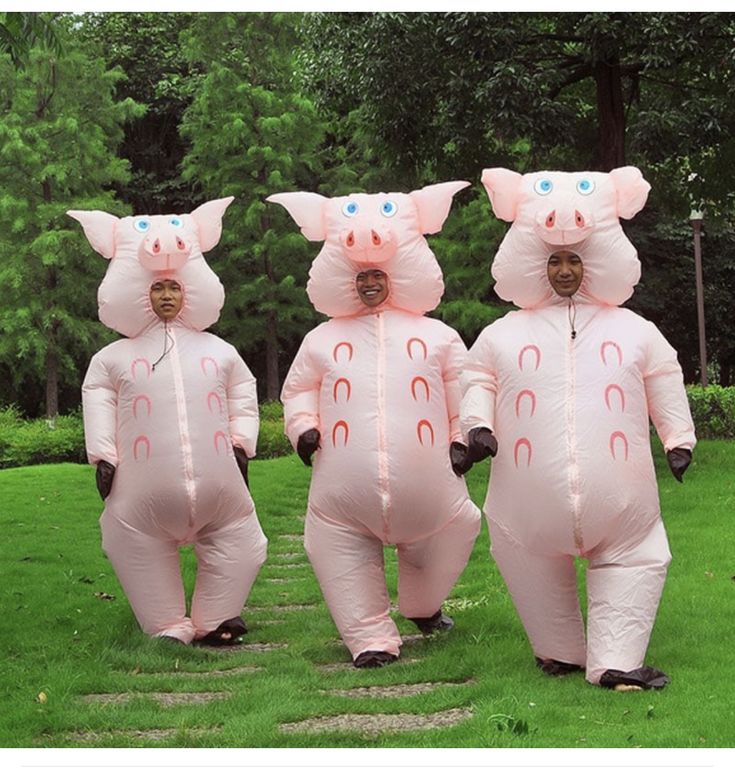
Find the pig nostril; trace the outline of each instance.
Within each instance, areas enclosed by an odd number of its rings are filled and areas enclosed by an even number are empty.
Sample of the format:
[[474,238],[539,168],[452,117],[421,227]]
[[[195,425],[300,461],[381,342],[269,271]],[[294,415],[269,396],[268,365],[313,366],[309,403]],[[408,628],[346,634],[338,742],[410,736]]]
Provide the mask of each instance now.
[[346,245],[349,247],[353,247],[355,243],[354,233],[350,232],[347,237],[346,240]]
[[178,249],[180,250],[184,250],[186,246],[184,242],[180,237],[176,237],[176,241]]
[[374,246],[379,246],[383,243],[380,237],[375,231],[371,230],[372,242]]
[[585,225],[585,220],[581,213],[578,212],[580,211],[575,211],[575,222],[578,227],[584,227]]
[[554,226],[555,222],[555,211],[552,211],[547,217],[545,222],[546,226],[546,227],[551,228]]
[[154,243],[152,248],[154,253],[156,253],[160,252],[160,243],[158,239],[156,239]]

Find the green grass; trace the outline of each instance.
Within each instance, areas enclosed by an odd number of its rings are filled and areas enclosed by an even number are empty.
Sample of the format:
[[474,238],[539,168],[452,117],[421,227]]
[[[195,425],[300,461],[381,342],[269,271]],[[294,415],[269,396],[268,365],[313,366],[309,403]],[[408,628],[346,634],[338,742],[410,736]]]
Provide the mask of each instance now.
[[[485,526],[450,602],[457,625],[449,635],[406,645],[402,657],[418,659],[374,671],[319,671],[317,664],[348,660],[306,560],[302,568],[279,570],[283,552],[303,552],[301,544],[282,537],[301,532],[310,472],[294,456],[253,462],[251,483],[263,527],[270,540],[269,556],[248,602],[258,607],[289,603],[318,604],[314,609],[280,612],[246,609],[250,641],[288,642],[288,648],[269,652],[215,652],[152,641],[141,633],[101,548],[97,520],[101,508],[90,467],[67,464],[0,470],[0,594],[4,619],[0,631],[4,678],[0,682],[0,745],[12,747],[75,746],[398,747],[731,747],[734,731],[732,635],[735,606],[733,533],[735,444],[723,441],[702,441],[683,486],[670,476],[660,451],[656,455],[664,516],[674,557],[646,662],[670,673],[673,682],[664,691],[620,694],[589,686],[580,674],[554,680],[538,672],[511,602],[490,559]],[[471,705],[475,716],[453,728],[367,737],[355,732],[287,735],[279,732],[279,723],[342,713],[427,713]],[[226,701],[162,709],[144,696],[127,705],[88,705],[81,700],[86,693],[141,691],[230,691]],[[338,698],[320,691],[329,688],[435,681],[466,682],[407,698]],[[259,673],[202,677],[169,674],[244,666],[261,665]],[[176,734],[158,742],[125,736],[126,729],[175,728]],[[483,465],[468,476],[474,500],[483,501],[487,470]],[[185,549],[182,562],[189,589],[194,577],[194,554]],[[74,731],[114,732],[93,741],[72,740]],[[387,552],[389,587],[395,589],[395,562]],[[294,578],[288,585],[269,583],[265,579],[288,574]],[[396,615],[402,633],[415,634],[414,626]],[[113,594],[114,600],[99,598],[95,593]]]

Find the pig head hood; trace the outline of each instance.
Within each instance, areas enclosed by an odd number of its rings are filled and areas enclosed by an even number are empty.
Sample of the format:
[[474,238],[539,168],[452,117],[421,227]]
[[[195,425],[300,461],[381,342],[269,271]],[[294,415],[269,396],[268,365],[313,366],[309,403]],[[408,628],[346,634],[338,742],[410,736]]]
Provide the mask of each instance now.
[[581,300],[606,305],[619,305],[630,297],[640,277],[640,265],[635,248],[625,235],[618,218],[630,219],[644,206],[650,187],[637,168],[629,166],[606,172],[537,172],[523,175],[503,168],[485,169],[481,177],[497,217],[512,223],[493,261],[492,274],[496,281],[495,290],[500,297],[522,308],[534,308],[554,302],[557,298],[547,279],[547,260],[552,253],[564,249],[577,253],[583,261],[584,277],[578,294]]
[[98,291],[98,311],[100,320],[107,326],[128,337],[135,337],[158,319],[150,304],[149,292],[152,284],[162,278],[171,278],[181,282],[184,297],[182,309],[176,320],[193,329],[203,330],[216,322],[224,301],[224,288],[202,255],[217,244],[221,235],[223,214],[233,197],[206,202],[188,215],[147,215],[119,218],[105,212],[71,210],[66,213],[80,222],[92,247],[111,262]]
[[281,193],[269,196],[267,200],[283,205],[299,226],[306,239],[325,242],[310,269],[307,293],[315,309],[331,317],[351,316],[371,312],[360,300],[355,287],[356,274],[370,268],[383,270],[389,276],[389,297],[379,308],[397,308],[421,315],[438,305],[444,290],[442,272],[424,236],[440,231],[449,212],[454,194],[470,184],[461,180],[431,185],[410,193],[356,194],[331,199],[314,193],[302,192]]

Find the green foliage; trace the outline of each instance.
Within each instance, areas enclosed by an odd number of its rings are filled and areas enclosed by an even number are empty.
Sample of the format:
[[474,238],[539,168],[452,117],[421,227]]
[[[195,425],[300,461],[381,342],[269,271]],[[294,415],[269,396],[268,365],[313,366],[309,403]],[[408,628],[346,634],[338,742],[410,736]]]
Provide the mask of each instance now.
[[257,458],[264,459],[274,458],[288,455],[293,452],[290,442],[284,433],[284,425],[282,419],[269,420],[262,419],[260,425],[257,447]]
[[122,137],[121,124],[141,111],[132,100],[116,102],[111,95],[123,72],[106,70],[101,61],[88,58],[67,34],[64,40],[63,55],[57,58],[40,49],[31,49],[25,70],[15,73],[8,57],[0,57],[0,102],[5,106],[0,116],[0,290],[4,302],[0,313],[0,372],[10,380],[4,399],[22,403],[26,383],[46,380],[46,411],[53,416],[57,411],[57,382],[78,386],[89,356],[109,336],[95,320],[96,289],[106,268],[102,259],[93,256],[79,226],[64,214],[68,208],[99,209],[122,213],[111,187],[127,179],[127,163],[114,154]]
[[731,439],[735,438],[735,387],[724,387],[716,385],[710,385],[705,388],[701,386],[687,386],[687,393],[698,439],[709,438]]
[[48,18],[48,14],[33,12],[0,12],[0,54],[8,53],[14,66],[21,69],[27,65],[30,50],[35,46],[47,49],[52,54],[58,57],[62,52],[61,43],[52,24]]
[[0,468],[23,466],[68,461],[82,464],[86,459],[82,418],[79,414],[59,416],[52,422],[44,419],[22,420],[18,411],[12,408],[0,409]]

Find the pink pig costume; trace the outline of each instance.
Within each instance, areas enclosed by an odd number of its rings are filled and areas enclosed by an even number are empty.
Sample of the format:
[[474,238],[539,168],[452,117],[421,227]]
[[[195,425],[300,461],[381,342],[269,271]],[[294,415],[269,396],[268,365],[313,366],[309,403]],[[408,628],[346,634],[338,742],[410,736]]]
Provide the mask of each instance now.
[[[105,347],[92,358],[82,389],[87,455],[92,465],[104,460],[116,467],[114,482],[101,517],[103,546],[127,595],[140,626],[148,635],[172,637],[188,643],[213,631],[223,622],[239,616],[266,553],[267,541],[259,525],[253,502],[235,461],[232,444],[240,446],[250,458],[255,455],[259,421],[254,377],[233,347],[203,330],[217,321],[225,291],[201,254],[219,242],[222,217],[232,198],[207,202],[188,215],[117,218],[101,211],[72,211],[68,213],[81,222],[92,247],[111,262],[98,294],[100,320],[126,337]],[[171,277],[181,284],[184,295],[182,310],[174,320],[164,325],[150,306],[149,290],[154,280]],[[180,573],[178,546],[193,543],[199,567],[190,618],[186,614],[184,589]]]
[[[508,586],[537,658],[586,667],[586,680],[596,684],[607,669],[631,672],[642,666],[671,555],[661,517],[649,435],[649,415],[666,449],[695,447],[694,429],[675,351],[652,323],[617,305],[629,298],[641,274],[637,253],[624,234],[618,218],[631,218],[644,206],[650,186],[633,166],[606,173],[537,173],[522,175],[503,169],[485,169],[482,178],[498,218],[513,222],[492,264],[497,294],[520,307],[486,328],[470,350],[463,375],[462,425],[465,432],[484,425],[496,434],[499,446],[484,507],[492,539],[492,553]],[[568,249],[582,257],[584,276],[579,290],[571,300],[554,293],[547,277],[547,258],[559,249]],[[587,644],[576,588],[574,556],[587,558],[588,624]]]
[[[286,208],[309,240],[326,240],[311,268],[307,291],[315,308],[333,318],[308,333],[291,367],[282,390],[287,435],[296,449],[299,435],[315,427],[321,434],[321,450],[316,452],[305,527],[305,547],[340,635],[354,658],[371,650],[398,656],[402,639],[390,615],[383,565],[383,544],[397,544],[399,610],[407,618],[426,618],[436,613],[466,565],[480,527],[480,510],[470,501],[464,480],[453,473],[448,455],[451,441],[461,441],[459,372],[467,350],[456,332],[441,322],[422,315],[439,303],[444,287],[440,268],[423,235],[440,231],[455,193],[469,183],[455,182],[429,186],[409,194],[360,194],[330,199],[311,193],[283,193],[268,197]],[[371,308],[362,303],[354,286],[357,272],[376,267],[388,274],[390,291],[386,302]]]

